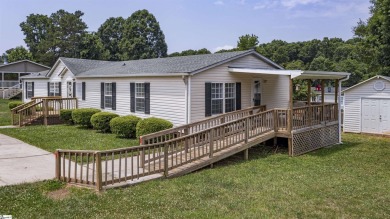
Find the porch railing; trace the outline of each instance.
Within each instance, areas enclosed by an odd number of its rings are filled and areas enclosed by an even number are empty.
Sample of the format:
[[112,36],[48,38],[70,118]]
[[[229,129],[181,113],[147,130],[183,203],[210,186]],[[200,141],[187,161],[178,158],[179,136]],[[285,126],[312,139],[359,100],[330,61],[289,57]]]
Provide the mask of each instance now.
[[21,89],[21,83],[18,83],[13,86],[3,90],[2,93],[3,96],[1,97],[4,99],[9,99],[17,95],[22,92]]
[[338,121],[338,104],[332,103],[326,103],[328,104],[321,105],[317,105],[301,107],[294,108],[292,114],[292,126],[293,130],[310,127],[313,126],[328,122],[331,122]]
[[33,123],[46,125],[55,123],[59,123],[60,109],[75,109],[78,107],[77,102],[77,98],[48,97],[34,97],[31,101],[15,108],[11,110],[12,116],[12,124],[22,126]]

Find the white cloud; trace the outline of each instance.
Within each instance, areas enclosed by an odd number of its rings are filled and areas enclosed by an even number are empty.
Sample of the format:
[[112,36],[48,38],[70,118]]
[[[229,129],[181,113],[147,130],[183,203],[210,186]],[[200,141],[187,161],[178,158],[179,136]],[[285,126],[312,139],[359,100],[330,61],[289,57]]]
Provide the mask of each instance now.
[[267,1],[263,1],[256,4],[255,5],[253,9],[255,10],[266,9],[272,8],[276,7],[279,3],[278,1],[266,0]]
[[217,5],[224,5],[224,2],[221,0],[217,0],[219,1],[215,1],[214,4]]
[[235,46],[227,45],[223,45],[225,46],[221,46],[214,48],[212,52],[214,52],[219,51],[224,49],[225,50],[233,49],[234,47]]
[[281,0],[280,3],[283,6],[289,8],[293,8],[299,5],[304,5],[313,4],[321,2],[321,0]]
[[315,9],[309,10],[300,10],[296,11],[290,16],[295,17],[302,17],[306,18],[321,17],[329,17],[329,18],[342,16],[346,14],[363,14],[368,15],[369,13],[369,6],[370,6],[369,2],[336,2],[338,3],[332,2],[327,2],[327,3],[323,5],[323,7]]

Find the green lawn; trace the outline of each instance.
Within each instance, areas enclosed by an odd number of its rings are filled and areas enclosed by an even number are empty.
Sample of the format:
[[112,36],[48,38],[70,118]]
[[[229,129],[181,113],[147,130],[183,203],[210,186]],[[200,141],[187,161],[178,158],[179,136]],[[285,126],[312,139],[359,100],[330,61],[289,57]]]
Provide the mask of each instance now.
[[80,128],[75,126],[63,125],[53,125],[51,126],[30,126],[19,128],[0,129],[0,133],[19,139],[32,145],[34,145],[48,151],[53,152],[57,149],[68,149],[91,150],[103,150],[115,148],[128,147],[130,146],[139,145],[139,141],[134,139],[130,140],[116,137],[114,134],[107,134],[99,133],[95,130]]
[[8,103],[13,100],[10,100],[0,99],[0,126],[1,126],[11,125],[11,113],[8,107]]
[[[257,147],[250,150],[250,161],[243,161],[240,154],[215,165],[213,169],[205,169],[176,179],[151,181],[123,189],[114,189],[98,194],[91,190],[73,187],[66,187],[54,181],[4,187],[0,187],[0,214],[11,214],[16,218],[390,218],[390,139],[354,134],[343,134],[345,144],[318,150],[302,156],[291,158],[285,153],[272,154],[262,147]],[[64,199],[52,199],[61,195]],[[50,191],[55,190],[54,196]]]

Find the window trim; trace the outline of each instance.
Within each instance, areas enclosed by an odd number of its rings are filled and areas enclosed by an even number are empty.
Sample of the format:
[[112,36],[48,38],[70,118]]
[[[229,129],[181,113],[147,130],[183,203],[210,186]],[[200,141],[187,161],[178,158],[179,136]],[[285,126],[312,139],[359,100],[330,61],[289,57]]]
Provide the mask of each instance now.
[[[49,96],[60,96],[60,82],[49,82]],[[56,91],[57,88],[57,93]]]
[[[236,110],[237,97],[236,94],[237,94],[236,87],[236,83],[234,82],[225,82],[227,83],[219,82],[211,82],[211,115],[217,115],[225,113],[227,113],[226,110],[226,100],[233,100],[233,106],[232,104],[233,110],[232,110],[228,112],[232,112]],[[213,101],[218,101],[222,100],[222,112],[218,113],[215,113],[215,111]],[[213,92],[215,91],[215,87],[217,84],[221,84],[222,85],[222,89],[218,88],[222,93],[217,94],[220,97],[215,97],[216,94]],[[227,93],[226,91],[227,85],[231,85],[233,90],[232,95],[232,97],[227,97]]]
[[[146,95],[145,88],[145,83],[135,83],[135,89],[134,93],[135,103],[135,112],[145,112],[145,99]],[[138,108],[137,104],[137,100],[143,100],[143,108],[141,109]],[[138,88],[140,87],[137,87],[141,85],[142,87],[142,94],[144,95],[139,96],[139,93],[137,88]]]
[[[104,83],[104,108],[111,108],[112,110],[113,102],[113,83],[109,82],[110,83]],[[106,101],[106,97],[111,97],[110,105],[107,105]],[[111,89],[106,89],[109,87]],[[110,94],[107,92],[110,91]]]

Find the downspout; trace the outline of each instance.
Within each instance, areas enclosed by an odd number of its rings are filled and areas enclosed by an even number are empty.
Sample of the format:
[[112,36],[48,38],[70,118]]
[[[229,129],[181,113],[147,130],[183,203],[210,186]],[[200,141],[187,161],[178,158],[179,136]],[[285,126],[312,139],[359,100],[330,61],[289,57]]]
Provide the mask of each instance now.
[[341,133],[341,86],[342,82],[348,80],[350,76],[351,75],[347,75],[346,78],[340,80],[338,86],[339,86],[338,101],[338,113],[339,117],[338,115],[339,131],[339,144],[342,144]]
[[187,99],[187,105],[186,103],[187,109],[187,124],[191,123],[191,75],[187,76],[188,80],[187,81],[187,89],[188,87],[187,96],[188,96]]

